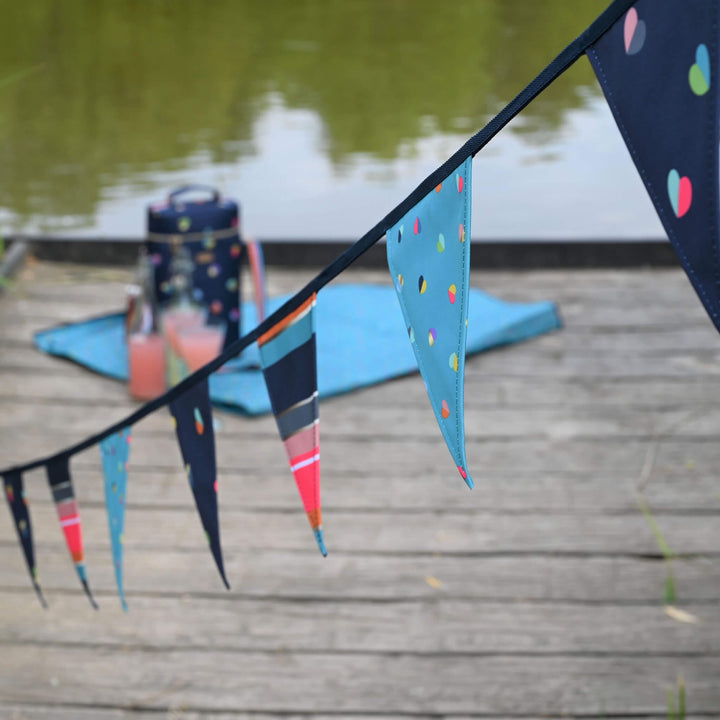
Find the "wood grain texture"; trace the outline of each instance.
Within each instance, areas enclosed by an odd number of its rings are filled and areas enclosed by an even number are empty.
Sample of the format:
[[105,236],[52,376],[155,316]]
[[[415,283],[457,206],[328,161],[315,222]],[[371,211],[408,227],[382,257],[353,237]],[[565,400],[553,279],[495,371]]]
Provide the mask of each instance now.
[[[116,596],[97,447],[72,458],[72,469],[83,520],[89,579],[102,608],[92,612],[77,583],[42,470],[26,474],[40,576],[51,608],[43,613],[29,587],[26,568],[7,514],[0,531],[0,720],[166,718],[381,720],[392,717],[462,718],[666,717],[666,691],[682,673],[688,686],[688,716],[720,717],[720,569],[719,400],[720,346],[713,328],[680,271],[501,272],[473,274],[473,283],[508,300],[558,300],[565,323],[563,331],[468,359],[466,381],[468,456],[478,487],[469,493],[459,479],[435,424],[419,377],[404,378],[321,403],[324,526],[330,554],[325,560],[317,552],[271,417],[247,418],[220,413],[217,436],[222,540],[231,592],[224,590],[207,549],[166,412],[158,412],[134,428],[125,538],[125,584],[131,612],[122,613]],[[33,263],[0,301],[0,465],[20,462],[61,449],[134,409],[122,385],[35,351],[31,333],[48,326],[120,308],[127,271]],[[637,508],[640,490],[676,558],[672,563],[679,613],[666,612],[661,601],[668,569],[652,530]],[[272,293],[297,291],[314,273],[272,270],[268,281]],[[386,273],[349,271],[341,281],[387,283]]]

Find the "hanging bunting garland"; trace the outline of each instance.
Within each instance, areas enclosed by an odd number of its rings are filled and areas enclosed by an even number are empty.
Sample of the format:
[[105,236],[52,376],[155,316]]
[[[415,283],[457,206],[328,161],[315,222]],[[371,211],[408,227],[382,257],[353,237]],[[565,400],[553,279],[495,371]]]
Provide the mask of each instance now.
[[327,554],[323,536],[321,511],[318,394],[317,389],[317,365],[315,313],[316,295],[312,296],[296,310],[288,315],[258,339],[262,367],[274,415],[303,504],[322,555]]
[[471,190],[472,159],[468,158],[457,170],[440,183],[396,224],[389,229],[386,238],[388,263],[411,343],[436,417],[444,438],[460,474],[469,487],[473,488],[473,481],[467,469],[464,429],[464,376],[470,257]]
[[70,474],[68,457],[61,457],[48,463],[46,470],[49,483],[62,529],[79,578],[87,596],[92,606],[97,610],[97,605],[93,597],[88,584],[84,556],[84,551],[81,520]]
[[716,326],[720,331],[720,257],[718,229],[719,207],[718,157],[719,95],[717,82],[720,5],[716,0],[694,0],[690,3],[673,0],[639,0],[587,52],[618,126],[666,231],[698,295]]
[[124,522],[127,486],[127,466],[131,436],[130,429],[126,428],[100,442],[100,447],[104,477],[106,504],[108,516],[113,562],[119,596],[124,610],[128,609],[125,599],[123,585],[123,562]]
[[33,585],[39,599],[43,607],[47,607],[39,582],[37,568],[35,562],[32,529],[27,501],[25,497],[22,475],[18,472],[8,472],[3,477],[5,497],[11,512]]
[[187,476],[211,551],[224,584],[229,589],[229,585],[225,575],[220,538],[218,512],[218,485],[216,467],[216,457],[213,421],[207,380],[203,380],[192,387],[170,402],[169,406],[183,459]]
[[[321,523],[317,381],[314,307],[316,293],[386,235],[388,262],[415,355],[446,443],[464,480],[472,487],[465,456],[463,396],[470,240],[471,158],[583,54],[587,53],[639,172],[682,263],[711,318],[720,331],[720,272],[718,136],[720,96],[717,89],[719,5],[716,0],[616,0],[483,128],[419,184],[417,188],[311,282],[245,336],[230,342],[219,356],[160,397],[142,406],[129,416],[53,456],[0,470],[6,495],[36,592],[44,604],[37,578],[28,509],[23,496],[23,472],[45,466],[63,531],[80,580],[91,603],[96,607],[87,581],[80,519],[69,470],[69,457],[102,442],[103,464],[112,447],[126,462],[130,426],[169,403],[196,504],[222,579],[227,586],[220,547],[214,436],[207,378],[254,341],[259,343],[264,375],[275,417],[300,494],[321,551],[326,554]],[[119,594],[123,603],[121,546],[126,475],[117,475],[114,491],[112,474],[122,472],[118,463],[105,471],[110,487],[108,506]]]

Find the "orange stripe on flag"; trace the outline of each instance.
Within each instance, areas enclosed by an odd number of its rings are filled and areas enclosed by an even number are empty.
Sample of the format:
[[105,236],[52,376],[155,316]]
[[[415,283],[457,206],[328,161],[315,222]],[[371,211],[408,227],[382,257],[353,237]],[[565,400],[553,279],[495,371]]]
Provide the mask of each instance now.
[[258,338],[257,342],[259,346],[264,344],[277,335],[284,329],[293,323],[296,318],[307,310],[309,306],[315,303],[316,297],[316,293],[315,293],[298,308],[286,316],[268,331]]

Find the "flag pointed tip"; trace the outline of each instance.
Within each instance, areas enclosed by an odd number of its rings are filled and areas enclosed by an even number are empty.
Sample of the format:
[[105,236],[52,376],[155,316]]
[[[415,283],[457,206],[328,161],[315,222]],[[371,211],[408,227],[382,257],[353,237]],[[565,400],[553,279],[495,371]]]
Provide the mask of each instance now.
[[472,478],[465,468],[458,466],[458,470],[461,476],[467,485],[469,489],[474,489],[474,482]]
[[317,527],[319,528],[314,529],[314,534],[319,548],[321,553],[325,558],[327,555],[327,550],[324,541],[323,533],[321,527]]
[[36,583],[34,583],[34,588],[42,607],[47,610],[48,606],[43,594],[41,587]]
[[83,588],[93,609],[98,610],[100,609],[96,602],[88,585],[87,580],[81,577],[81,580]]
[[121,597],[121,604],[122,608],[125,613],[129,612],[129,609],[127,604],[123,597],[122,599]]

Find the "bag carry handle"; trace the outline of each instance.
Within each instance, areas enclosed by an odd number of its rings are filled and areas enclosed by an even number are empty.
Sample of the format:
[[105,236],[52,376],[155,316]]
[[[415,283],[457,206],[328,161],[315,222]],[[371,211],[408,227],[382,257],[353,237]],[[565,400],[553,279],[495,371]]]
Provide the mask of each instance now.
[[168,196],[168,202],[173,205],[176,204],[178,196],[190,192],[198,191],[201,192],[206,192],[210,194],[213,202],[218,203],[220,200],[220,192],[215,188],[211,186],[198,184],[190,184],[178,188],[170,193]]

